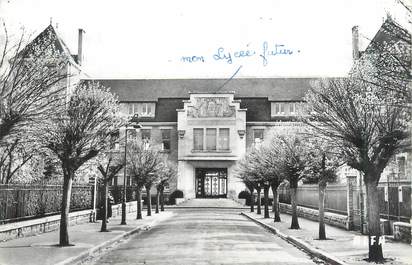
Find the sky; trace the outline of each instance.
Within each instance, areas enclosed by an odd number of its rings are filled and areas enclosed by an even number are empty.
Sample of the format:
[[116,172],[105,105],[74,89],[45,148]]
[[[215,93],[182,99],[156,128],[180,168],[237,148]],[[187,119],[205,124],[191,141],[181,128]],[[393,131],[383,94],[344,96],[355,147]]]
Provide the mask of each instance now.
[[377,31],[388,13],[402,24],[405,19],[405,9],[395,0],[228,0],[224,1],[220,0],[153,0],[149,1],[119,0],[0,0],[0,15],[10,33],[18,36],[22,28],[34,35],[39,33],[52,22],[61,37],[66,43],[73,54],[77,54],[77,41],[78,27],[85,30],[83,49],[84,53],[84,71],[93,78],[228,78],[232,76],[239,77],[300,77],[345,76],[352,63],[351,42],[351,30],[354,25],[359,25],[361,34],[361,46],[365,46]]

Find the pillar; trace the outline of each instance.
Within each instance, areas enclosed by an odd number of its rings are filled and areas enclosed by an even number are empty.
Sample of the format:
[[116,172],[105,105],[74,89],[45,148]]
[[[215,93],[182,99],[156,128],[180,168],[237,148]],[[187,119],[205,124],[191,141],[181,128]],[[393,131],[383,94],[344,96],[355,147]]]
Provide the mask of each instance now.
[[356,184],[356,176],[347,176],[347,227],[346,225],[347,230],[354,230],[354,214],[353,197],[353,193],[354,187]]

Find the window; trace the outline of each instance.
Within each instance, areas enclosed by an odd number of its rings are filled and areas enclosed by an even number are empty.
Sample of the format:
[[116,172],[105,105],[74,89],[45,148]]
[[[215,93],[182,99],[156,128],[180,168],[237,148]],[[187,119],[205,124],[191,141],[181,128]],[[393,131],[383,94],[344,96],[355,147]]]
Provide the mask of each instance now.
[[154,117],[155,115],[155,103],[127,103],[128,114],[131,115],[138,114],[140,118],[141,117]]
[[220,128],[219,131],[219,150],[229,150],[229,128]]
[[170,150],[170,140],[171,130],[169,129],[161,129],[162,141],[162,149],[165,150]]
[[289,103],[289,113],[292,115],[298,114],[296,112],[296,107],[295,103]]
[[[211,151],[215,151],[219,150],[224,151],[230,150],[230,132],[229,128],[206,128],[206,135],[204,138],[204,133],[205,133],[203,128],[194,128],[193,130],[194,146],[193,150],[198,151],[204,151],[202,150]],[[204,146],[206,147],[204,150]]]
[[118,176],[116,176],[112,179],[113,183],[112,181],[113,186],[117,186],[118,184]]
[[398,173],[398,177],[401,178],[405,178],[406,164],[406,162],[405,157],[401,156],[403,157],[398,157],[397,159]]
[[130,104],[129,102],[128,107],[128,113],[129,115],[133,115],[134,113],[134,104]]
[[128,140],[131,140],[136,138],[136,130],[134,129],[127,129],[127,136]]
[[292,115],[292,116],[300,114],[304,109],[305,103],[297,102],[272,102],[271,105],[271,116],[273,116]]
[[207,128],[206,131],[206,150],[216,150],[216,129],[214,128]]
[[151,130],[149,129],[141,129],[141,136],[143,141],[150,141],[151,137]]
[[272,116],[283,115],[285,114],[285,103],[273,102],[272,101],[271,108],[271,112]]
[[203,129],[199,128],[195,128],[193,129],[194,141],[194,150],[203,150],[203,141],[204,135]]
[[253,132],[253,141],[255,145],[258,145],[262,143],[264,139],[264,129],[254,129]]

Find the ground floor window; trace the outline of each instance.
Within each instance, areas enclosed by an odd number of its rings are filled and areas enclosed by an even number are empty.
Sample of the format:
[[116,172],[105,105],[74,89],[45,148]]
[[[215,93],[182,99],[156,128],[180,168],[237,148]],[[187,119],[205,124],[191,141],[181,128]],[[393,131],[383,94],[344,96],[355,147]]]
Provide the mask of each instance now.
[[169,129],[161,129],[162,141],[162,149],[165,150],[170,150],[170,140],[171,130]]

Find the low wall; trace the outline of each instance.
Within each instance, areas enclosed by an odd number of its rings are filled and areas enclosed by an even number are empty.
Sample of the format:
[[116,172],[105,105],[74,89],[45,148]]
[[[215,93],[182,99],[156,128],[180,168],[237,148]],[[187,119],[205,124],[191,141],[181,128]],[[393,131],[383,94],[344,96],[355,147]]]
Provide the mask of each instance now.
[[396,241],[400,241],[411,244],[411,224],[404,222],[394,222],[393,225],[393,232],[394,238]]
[[[331,225],[342,228],[347,229],[347,218],[348,220],[347,216],[328,212],[325,212],[325,217],[324,219],[325,223]],[[319,214],[318,210],[313,209],[299,206],[297,206],[297,213],[299,217],[301,217],[315,221],[319,221]],[[283,203],[280,203],[280,210],[281,212],[291,214],[292,210],[291,205]]]
[[[60,214],[31,220],[12,223],[0,225],[0,241],[5,241],[22,237],[26,237],[48,232],[54,231],[59,229],[60,223]],[[94,214],[92,210],[83,210],[69,213],[69,226],[80,224],[92,221],[94,218]],[[112,206],[112,215],[113,217],[121,215],[121,204],[117,204]],[[127,203],[127,212],[132,212],[136,211],[136,201]]]

